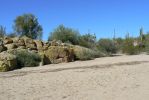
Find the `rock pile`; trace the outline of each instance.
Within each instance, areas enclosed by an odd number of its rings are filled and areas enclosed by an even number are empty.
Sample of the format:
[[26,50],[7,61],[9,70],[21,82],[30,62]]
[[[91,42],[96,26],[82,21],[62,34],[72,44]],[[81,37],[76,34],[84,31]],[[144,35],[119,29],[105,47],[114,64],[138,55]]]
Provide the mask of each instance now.
[[[5,37],[5,38],[0,40],[0,71],[5,71],[14,69],[16,66],[16,59],[15,55],[10,54],[11,51],[20,50],[24,49],[30,51],[28,52],[33,52],[39,54],[41,56],[42,62],[43,65],[48,64],[55,64],[59,63],[68,62],[74,61],[74,51],[71,46],[66,45],[60,41],[54,41],[56,40],[49,42],[44,42],[40,40],[34,40],[25,36],[20,38],[18,37],[13,38]],[[3,57],[4,55],[4,59]]]
[[2,72],[12,70],[16,68],[17,64],[16,56],[6,52],[2,52],[1,54],[0,52],[0,72]]

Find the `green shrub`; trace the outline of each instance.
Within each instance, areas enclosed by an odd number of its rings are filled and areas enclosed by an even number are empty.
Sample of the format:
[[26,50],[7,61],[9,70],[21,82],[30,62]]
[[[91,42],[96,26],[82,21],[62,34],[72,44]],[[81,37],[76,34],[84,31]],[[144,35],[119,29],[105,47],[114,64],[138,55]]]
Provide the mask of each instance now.
[[120,53],[122,53],[122,51],[124,43],[124,39],[120,38],[116,38],[115,40],[115,44],[117,48],[117,52]]
[[149,53],[149,42],[146,42],[145,47],[145,51],[148,55]]
[[123,53],[130,55],[134,55],[139,54],[141,49],[140,50],[139,46],[134,46],[133,43],[134,42],[133,39],[129,38],[131,39],[126,39],[123,46]]
[[50,35],[48,39],[49,41],[56,40],[60,40],[64,43],[71,43],[76,45],[77,43],[78,45],[78,39],[80,35],[81,34],[77,31],[71,28],[66,27],[63,25],[59,25],[54,31],[50,33]]
[[128,45],[130,46],[124,46],[123,51],[123,53],[125,53],[129,55],[134,55],[139,54],[140,51],[138,46]]
[[97,44],[99,50],[109,55],[110,54],[116,53],[117,52],[117,48],[113,40],[107,39],[100,39]]
[[95,51],[84,47],[79,46],[75,46],[74,49],[74,53],[76,61],[77,60],[91,60],[95,58],[104,56],[104,54],[100,52]]
[[79,41],[79,45],[87,48],[95,48],[96,44],[96,37],[94,33],[94,35],[89,33],[81,36],[80,35]]
[[145,41],[144,42],[145,46],[144,53],[145,51],[148,55],[149,53],[149,33],[145,34]]
[[24,67],[31,67],[38,66],[41,61],[41,59],[39,55],[35,53],[29,52],[25,50],[23,52],[22,50],[20,51],[15,52],[15,54],[17,58],[17,65],[19,68]]

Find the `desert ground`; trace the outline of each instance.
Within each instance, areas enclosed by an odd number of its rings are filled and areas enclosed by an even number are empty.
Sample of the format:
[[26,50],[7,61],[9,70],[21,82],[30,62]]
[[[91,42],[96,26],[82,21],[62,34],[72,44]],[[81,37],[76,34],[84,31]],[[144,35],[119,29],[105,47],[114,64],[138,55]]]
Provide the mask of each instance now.
[[78,61],[69,63],[55,64],[48,65],[44,66],[28,68],[24,68],[13,71],[7,72],[0,72],[0,100],[149,100],[149,55],[143,55],[128,56],[124,55],[122,56],[108,57],[98,58],[94,60],[86,61]]

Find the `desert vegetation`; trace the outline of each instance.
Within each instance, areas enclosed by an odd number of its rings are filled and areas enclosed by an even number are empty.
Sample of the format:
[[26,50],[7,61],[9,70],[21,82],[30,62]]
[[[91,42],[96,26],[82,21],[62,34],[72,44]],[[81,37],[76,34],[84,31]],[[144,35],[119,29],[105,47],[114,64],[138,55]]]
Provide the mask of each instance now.
[[[15,69],[24,67],[28,67],[39,66],[39,63],[40,64],[44,65],[53,63],[55,64],[65,62],[69,62],[77,60],[91,60],[95,58],[101,57],[110,56],[117,53],[124,54],[132,55],[139,54],[143,52],[149,53],[149,33],[145,33],[143,32],[143,28],[140,29],[140,32],[138,37],[130,37],[128,32],[125,38],[116,37],[109,39],[110,38],[105,38],[97,39],[95,33],[91,33],[89,32],[85,34],[80,33],[79,31],[72,28],[67,27],[63,25],[60,25],[51,32],[49,33],[49,37],[47,42],[43,42],[42,39],[43,30],[41,25],[39,24],[38,19],[37,17],[32,14],[25,14],[20,16],[19,17],[18,15],[14,21],[14,30],[11,34],[6,32],[6,28],[4,26],[0,26],[0,58],[1,58],[0,65],[0,71],[7,71]],[[7,52],[8,56],[4,54],[6,54]],[[8,59],[11,58],[10,60]]]

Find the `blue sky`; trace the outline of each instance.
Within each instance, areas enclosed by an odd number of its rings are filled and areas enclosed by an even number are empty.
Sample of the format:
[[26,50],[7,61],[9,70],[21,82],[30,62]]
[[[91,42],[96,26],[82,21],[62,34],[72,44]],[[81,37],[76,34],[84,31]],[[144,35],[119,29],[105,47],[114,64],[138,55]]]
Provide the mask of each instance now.
[[43,29],[43,40],[47,40],[48,37],[50,32],[60,24],[64,24],[65,26],[73,28],[80,31],[81,34],[85,34],[89,31],[93,33],[96,33],[98,39],[99,38],[108,38],[113,37],[113,32],[115,28],[116,32],[116,36],[119,37],[124,37],[126,33],[126,32],[130,32],[131,37],[132,36],[137,36],[141,27],[143,27],[145,32],[149,32],[149,1],[147,0],[0,0],[1,1],[0,6],[0,25],[2,25],[6,27],[7,28],[7,32],[12,32],[12,26],[16,17],[16,16],[21,15],[25,13],[31,13],[38,17],[39,23],[42,25]]

